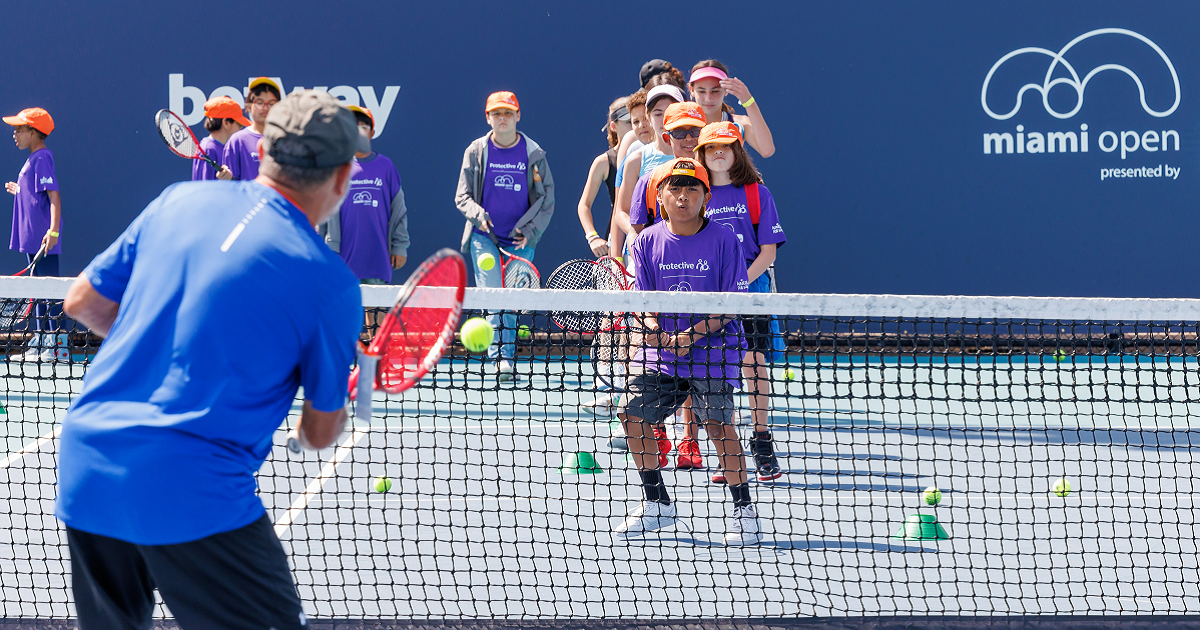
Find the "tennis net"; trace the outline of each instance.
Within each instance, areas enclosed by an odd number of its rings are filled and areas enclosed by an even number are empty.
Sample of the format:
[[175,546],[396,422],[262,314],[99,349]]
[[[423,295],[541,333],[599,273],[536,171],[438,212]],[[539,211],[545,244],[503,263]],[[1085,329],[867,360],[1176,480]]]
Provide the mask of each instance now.
[[[1200,300],[1155,300],[471,290],[465,318],[506,310],[515,346],[515,379],[501,381],[495,361],[457,346],[418,386],[401,395],[376,394],[376,422],[353,427],[331,449],[293,454],[284,445],[299,405],[278,433],[275,450],[259,473],[260,494],[289,555],[307,613],[317,619],[680,619],[1051,614],[1131,615],[1200,613],[1200,557],[1197,553],[1197,393],[1200,387]],[[782,476],[759,481],[765,439],[754,430],[756,399],[737,390],[730,428],[745,464],[762,540],[749,546],[725,545],[735,513],[729,484],[714,483],[720,445],[703,428],[696,432],[700,469],[680,468],[680,444],[691,433],[681,415],[666,414],[661,427],[671,447],[660,476],[679,518],[669,527],[626,538],[614,533],[643,499],[643,479],[634,460],[646,446],[628,438],[607,399],[631,396],[639,344],[613,311],[772,317],[762,411]],[[54,515],[56,432],[100,341],[46,309],[68,344],[69,360],[16,361],[34,338],[38,311],[8,318],[0,336],[9,360],[1,365],[6,449],[0,463],[0,618],[72,618],[67,544]],[[0,279],[0,304],[62,298],[65,281]],[[600,333],[565,331],[556,323],[563,313],[599,313]],[[389,305],[396,289],[365,287],[367,305]]]

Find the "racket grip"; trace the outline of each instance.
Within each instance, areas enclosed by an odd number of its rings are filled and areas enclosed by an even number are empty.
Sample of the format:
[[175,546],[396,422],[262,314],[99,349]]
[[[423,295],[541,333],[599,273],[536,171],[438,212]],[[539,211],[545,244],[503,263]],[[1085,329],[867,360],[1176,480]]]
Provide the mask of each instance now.
[[370,423],[372,416],[372,401],[375,381],[378,357],[367,353],[360,353],[358,357],[359,361],[359,376],[357,384],[357,391],[355,411],[355,418]]

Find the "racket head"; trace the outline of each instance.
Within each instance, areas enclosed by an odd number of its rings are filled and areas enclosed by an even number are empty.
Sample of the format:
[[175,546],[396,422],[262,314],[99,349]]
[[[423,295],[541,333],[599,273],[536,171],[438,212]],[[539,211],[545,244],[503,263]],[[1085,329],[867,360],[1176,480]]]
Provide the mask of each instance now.
[[452,342],[461,316],[466,284],[466,264],[460,252],[445,247],[421,263],[402,288],[395,304],[385,316],[366,353],[378,357],[376,380],[377,387],[389,393],[399,393],[413,386],[436,365]]
[[[595,290],[597,286],[597,264],[595,260],[587,259],[575,259],[562,264],[551,273],[546,282],[546,289],[573,290]],[[604,319],[610,314],[604,312],[562,311],[551,311],[551,318],[561,329],[577,332],[592,332],[602,329]]]
[[502,284],[503,288],[526,289],[535,289],[541,287],[540,276],[535,266],[528,260],[501,250],[506,257],[504,261],[502,272]]
[[203,152],[195,135],[179,116],[167,109],[162,109],[155,114],[155,122],[160,137],[172,152],[184,158],[209,160]]

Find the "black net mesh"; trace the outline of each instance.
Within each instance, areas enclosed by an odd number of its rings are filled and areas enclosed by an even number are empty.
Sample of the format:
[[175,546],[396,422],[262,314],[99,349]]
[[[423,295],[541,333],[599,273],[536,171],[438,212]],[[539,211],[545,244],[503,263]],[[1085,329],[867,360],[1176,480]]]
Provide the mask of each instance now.
[[[948,303],[946,317],[812,316],[829,310],[827,301],[804,307],[784,301],[755,343],[765,343],[759,395],[731,391],[729,409],[699,408],[721,397],[696,383],[637,384],[638,338],[619,328],[598,333],[563,331],[551,314],[589,306],[567,295],[553,308],[523,304],[516,294],[503,317],[493,312],[498,341],[488,353],[468,354],[459,345],[418,386],[401,395],[376,394],[376,422],[356,425],[327,450],[296,454],[283,446],[298,405],[277,433],[276,448],[259,473],[260,494],[289,555],[306,610],[317,619],[662,619],[829,616],[1200,613],[1193,448],[1197,448],[1198,326],[1197,321],[1115,321],[1087,316],[1049,320],[953,316],[957,303]],[[0,617],[65,618],[73,616],[66,545],[54,513],[56,432],[100,341],[69,324],[52,303],[39,300],[30,316],[13,318],[2,334],[6,452],[0,461]],[[729,414],[729,424],[695,428],[672,408],[690,396],[693,416]],[[652,392],[656,402],[638,407],[648,422],[623,424],[615,418],[621,404]],[[755,518],[751,523],[729,480],[743,474]],[[664,490],[674,514],[643,503]],[[644,531],[618,532],[639,509]],[[696,295],[692,311],[706,316],[712,301]]]

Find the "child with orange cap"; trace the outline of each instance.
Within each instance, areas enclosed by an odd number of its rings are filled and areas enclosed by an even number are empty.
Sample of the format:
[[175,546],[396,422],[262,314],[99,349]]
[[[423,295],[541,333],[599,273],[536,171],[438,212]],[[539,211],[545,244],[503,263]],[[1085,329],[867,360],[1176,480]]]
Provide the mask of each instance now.
[[[12,231],[9,248],[25,253],[31,263],[41,249],[45,254],[31,273],[35,276],[58,276],[61,245],[59,238],[62,221],[62,208],[53,155],[44,141],[54,128],[54,121],[46,110],[34,107],[23,110],[14,116],[3,117],[3,121],[13,127],[13,137],[18,149],[31,151],[16,182],[7,182],[4,188],[14,196]],[[61,310],[61,302],[36,302],[33,324],[35,333],[26,352],[17,358],[21,360],[42,361],[69,360],[66,335],[57,333]]]
[[[626,433],[628,447],[640,475],[645,499],[631,510],[614,532],[625,539],[674,525],[679,519],[661,474],[662,460],[654,429],[690,399],[696,419],[704,423],[728,479],[733,507],[724,538],[725,545],[755,545],[762,540],[761,526],[750,494],[744,452],[733,423],[734,392],[740,385],[739,367],[743,356],[742,328],[736,318],[719,315],[639,313],[633,345],[640,346],[631,360],[634,375],[628,379],[628,396],[623,400],[618,412]],[[631,245],[631,254],[636,261],[634,289],[644,291],[746,292],[748,282],[741,247],[733,231],[705,217],[705,205],[710,198],[708,175],[695,158],[677,158],[656,170],[656,194],[664,218],[642,231]]]
[[245,117],[242,107],[228,96],[220,96],[206,101],[204,126],[210,135],[200,141],[200,148],[210,159],[223,166],[216,172],[206,160],[193,160],[192,181],[220,179],[231,180],[233,175],[229,168],[222,163],[224,145],[234,133],[252,125],[251,121]]
[[[774,262],[777,249],[787,242],[773,198],[765,186],[742,142],[742,133],[734,122],[725,121],[711,123],[703,128],[695,152],[696,158],[704,163],[710,175],[713,193],[705,214],[712,220],[731,228],[738,238],[744,253],[750,293],[771,293],[771,284],[768,269]],[[758,481],[769,481],[779,478],[783,474],[776,457],[767,414],[769,386],[765,357],[773,351],[770,318],[765,316],[745,316],[742,321],[749,347],[743,372],[750,399],[754,429],[751,451],[755,458]]]
[[258,143],[263,137],[267,117],[272,107],[282,99],[281,87],[269,77],[258,77],[249,83],[247,103],[252,125],[233,134],[225,145],[220,163],[229,168],[234,179],[248,181],[255,179],[258,175],[259,165]]

